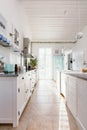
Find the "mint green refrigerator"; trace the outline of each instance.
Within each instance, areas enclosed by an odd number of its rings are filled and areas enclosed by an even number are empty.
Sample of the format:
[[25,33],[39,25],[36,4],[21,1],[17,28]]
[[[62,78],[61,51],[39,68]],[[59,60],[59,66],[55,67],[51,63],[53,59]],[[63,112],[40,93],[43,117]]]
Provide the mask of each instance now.
[[56,77],[58,69],[59,71],[64,70],[64,56],[60,55],[56,55],[58,56],[53,56],[53,78],[56,82],[56,78],[58,77]]

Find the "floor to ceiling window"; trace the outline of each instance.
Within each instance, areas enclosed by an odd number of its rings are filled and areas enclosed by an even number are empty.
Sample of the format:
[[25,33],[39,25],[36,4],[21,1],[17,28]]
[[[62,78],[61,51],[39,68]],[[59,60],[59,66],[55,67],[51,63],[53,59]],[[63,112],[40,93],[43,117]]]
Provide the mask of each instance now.
[[39,79],[52,79],[52,52],[51,48],[39,48],[39,60],[38,64],[39,72]]

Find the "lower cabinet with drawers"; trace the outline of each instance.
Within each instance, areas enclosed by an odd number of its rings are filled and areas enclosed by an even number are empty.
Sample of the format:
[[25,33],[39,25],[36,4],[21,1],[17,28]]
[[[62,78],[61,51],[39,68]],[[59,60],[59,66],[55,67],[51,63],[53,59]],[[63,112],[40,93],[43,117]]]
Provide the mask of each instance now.
[[71,112],[75,118],[77,122],[79,129],[80,130],[87,130],[87,81],[86,79],[82,79],[78,77],[65,74],[66,76],[67,81],[66,86],[66,103]]
[[[32,69],[31,71],[24,73],[26,74],[21,74],[17,76],[4,76],[6,77],[2,76],[0,78],[0,124],[2,123],[6,123],[6,124],[8,123],[13,124],[13,127],[17,127],[19,122],[19,120],[24,109],[32,93],[31,92],[31,80],[33,80],[32,73]],[[34,77],[34,82],[33,87],[36,83],[37,81]],[[36,71],[34,71],[35,73],[36,75]]]

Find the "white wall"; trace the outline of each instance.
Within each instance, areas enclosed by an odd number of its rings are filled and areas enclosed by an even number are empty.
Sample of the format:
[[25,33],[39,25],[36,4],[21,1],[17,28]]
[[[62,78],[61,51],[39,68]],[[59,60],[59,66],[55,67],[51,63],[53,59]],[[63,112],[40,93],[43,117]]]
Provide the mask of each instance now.
[[60,49],[60,51],[63,47],[64,50],[68,50],[72,48],[72,47],[76,45],[71,43],[70,44],[68,43],[64,43],[66,44],[60,43],[61,44],[57,43],[33,43],[32,46],[32,54],[36,56],[38,56],[39,48],[52,48],[52,52],[53,51],[56,49]]
[[76,44],[76,46],[72,49],[73,53],[73,57],[74,61],[73,64],[73,69],[76,70],[80,70],[83,66],[84,68],[83,62],[85,61],[87,64],[87,26],[82,30],[83,34],[83,37],[81,39],[80,38]]
[[[30,31],[29,33],[27,26],[28,28],[27,24],[28,26],[26,19],[27,21],[26,17],[23,12],[22,9],[20,1],[16,0],[0,0],[0,14],[3,15],[3,16],[6,20],[7,21],[7,25],[10,31],[11,30],[12,32],[12,27],[14,27],[19,31],[20,43],[20,47],[22,51],[23,45],[23,37],[26,36],[30,36]],[[16,63],[20,63],[19,62],[18,58],[19,60],[20,58],[19,54],[10,52],[9,49],[5,48],[4,48],[0,46],[0,52],[1,56],[3,54],[6,58],[6,62]]]

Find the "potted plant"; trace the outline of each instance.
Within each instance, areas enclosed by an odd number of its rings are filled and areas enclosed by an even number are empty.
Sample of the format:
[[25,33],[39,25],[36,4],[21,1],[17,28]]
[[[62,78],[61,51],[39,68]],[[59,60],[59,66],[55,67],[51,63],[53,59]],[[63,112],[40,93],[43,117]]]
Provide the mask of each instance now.
[[37,66],[37,58],[31,58],[30,61],[30,65],[32,69],[35,69]]

